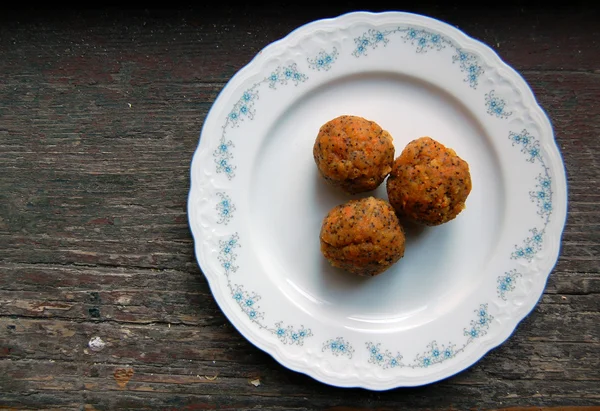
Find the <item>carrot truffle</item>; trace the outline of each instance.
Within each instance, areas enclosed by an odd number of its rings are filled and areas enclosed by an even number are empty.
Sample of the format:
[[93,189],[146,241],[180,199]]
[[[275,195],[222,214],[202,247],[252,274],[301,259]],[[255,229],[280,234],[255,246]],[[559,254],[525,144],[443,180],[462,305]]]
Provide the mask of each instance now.
[[382,183],[389,173],[394,159],[395,151],[391,135],[374,122],[361,117],[349,115],[342,115],[331,120],[320,127],[313,148],[313,156],[321,176],[332,185],[340,188],[347,193],[352,194],[374,190]]
[[331,209],[323,221],[320,233],[321,252],[324,256],[333,266],[361,276],[374,276],[382,273],[403,257],[405,249],[405,236],[404,231],[392,207],[387,201],[372,197],[349,201]]
[[422,137],[409,143],[395,160],[389,177],[386,184],[388,199],[398,216],[403,216],[414,222],[431,226],[439,225],[454,219],[465,207],[465,203],[472,187],[470,172],[468,163],[462,159],[451,149],[429,137]]

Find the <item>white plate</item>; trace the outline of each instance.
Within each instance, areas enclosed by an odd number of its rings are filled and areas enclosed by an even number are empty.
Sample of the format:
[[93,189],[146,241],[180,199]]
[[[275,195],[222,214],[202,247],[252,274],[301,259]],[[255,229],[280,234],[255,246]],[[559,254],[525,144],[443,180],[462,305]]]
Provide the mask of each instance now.
[[[566,215],[566,184],[564,168],[549,121],[523,79],[486,46],[443,22],[419,15],[396,12],[378,13],[357,12],[305,25],[267,47],[233,77],[219,95],[204,123],[198,148],[192,160],[188,212],[197,258],[220,307],[243,336],[287,367],[331,385],[379,390],[430,383],[462,371],[505,340],[536,304],[557,258]],[[397,155],[410,140],[427,135],[452,148],[470,164],[473,186],[466,209],[452,222],[432,228],[408,227],[405,257],[377,278],[358,278],[331,267],[319,252],[319,232],[322,219],[330,208],[350,199],[327,186],[318,176],[311,149],[321,124],[343,113],[372,119],[393,135]],[[375,192],[369,193],[387,199],[384,182]]]

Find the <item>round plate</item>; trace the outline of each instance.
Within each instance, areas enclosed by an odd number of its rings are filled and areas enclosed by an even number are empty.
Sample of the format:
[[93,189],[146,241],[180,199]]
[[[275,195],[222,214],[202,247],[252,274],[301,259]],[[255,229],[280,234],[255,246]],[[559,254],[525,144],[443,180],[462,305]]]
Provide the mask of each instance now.
[[[204,124],[199,145],[192,162],[188,212],[197,258],[219,306],[242,335],[286,366],[330,385],[378,390],[431,383],[464,370],[506,339],[537,302],[559,254],[560,241],[566,217],[566,182],[564,168],[549,121],[524,80],[489,48],[441,21],[418,15],[398,12],[375,13],[357,12],[307,24],[264,49],[229,81],[214,103]],[[436,228],[407,225],[406,256],[384,273],[374,278],[360,278],[331,267],[319,250],[319,232],[323,218],[332,207],[353,198],[371,195],[386,199],[385,183],[373,192],[348,197],[328,186],[318,175],[311,149],[321,125],[342,113],[360,116],[375,121],[393,136],[397,156],[409,141],[427,135],[454,149],[470,166],[473,187],[464,211],[454,220]]]

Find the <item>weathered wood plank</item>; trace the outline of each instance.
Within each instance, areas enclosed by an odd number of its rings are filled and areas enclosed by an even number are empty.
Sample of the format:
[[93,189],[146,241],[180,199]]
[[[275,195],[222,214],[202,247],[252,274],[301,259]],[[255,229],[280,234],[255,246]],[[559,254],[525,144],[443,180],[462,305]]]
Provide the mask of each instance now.
[[[79,400],[88,402],[90,398],[96,398],[96,406],[112,406],[113,399],[147,398],[156,401],[167,401],[175,396],[184,402],[175,406],[184,406],[188,401],[201,402],[217,407],[221,402],[224,407],[248,407],[258,399],[270,404],[273,408],[282,407],[313,409],[323,409],[328,406],[349,406],[368,407],[375,402],[380,406],[396,406],[403,405],[425,410],[440,401],[433,398],[424,399],[425,388],[395,390],[382,393],[368,392],[361,390],[334,390],[345,393],[340,397],[332,399],[326,387],[299,374],[272,372],[268,369],[261,372],[249,371],[230,375],[218,369],[195,364],[186,368],[169,367],[163,368],[127,366],[97,363],[85,368],[69,362],[11,361],[0,361],[0,366],[7,375],[13,377],[11,391],[17,393],[65,393],[68,397],[70,393],[79,392]],[[467,372],[450,380],[442,382],[435,388],[454,400],[443,402],[448,406],[453,406],[459,409],[474,405],[492,407],[500,405],[509,406],[516,404],[534,403],[551,395],[569,405],[584,405],[597,398],[586,393],[598,381],[577,381],[567,384],[561,384],[561,379],[549,380],[523,379],[517,388],[503,383],[494,391],[482,390],[481,374],[469,376]],[[280,396],[281,388],[278,383],[281,378],[290,383],[305,381],[300,390],[290,386]],[[131,370],[129,379],[125,381],[117,376],[123,370]],[[534,387],[535,394],[528,398],[520,395]],[[261,383],[257,388],[249,382],[253,379],[259,379]],[[224,386],[237,395],[228,395],[223,393]]]
[[[212,5],[212,10],[173,10],[165,17],[165,11],[150,10],[146,12],[107,11],[94,13],[64,10],[57,14],[32,11],[16,16],[7,15],[0,46],[11,53],[0,67],[4,73],[9,67],[22,77],[35,76],[40,70],[47,70],[58,83],[81,85],[115,79],[134,86],[147,83],[185,81],[224,81],[250,60],[262,48],[298,27],[315,19],[332,17],[357,9],[350,5],[343,7],[323,4],[317,9],[291,3],[284,8],[279,5],[236,7]],[[450,7],[404,4],[402,10],[426,14],[457,26],[468,34],[488,44],[517,69],[582,70],[597,70],[600,64],[596,45],[600,38],[596,28],[597,9],[588,4],[561,11],[526,6],[490,9],[486,6]],[[358,9],[370,11],[396,10],[399,4],[391,3],[385,6],[373,4]],[[90,66],[103,67],[101,71],[91,75],[79,68]],[[60,67],[53,67],[49,61],[60,61]],[[133,76],[141,77],[137,82],[131,81]]]

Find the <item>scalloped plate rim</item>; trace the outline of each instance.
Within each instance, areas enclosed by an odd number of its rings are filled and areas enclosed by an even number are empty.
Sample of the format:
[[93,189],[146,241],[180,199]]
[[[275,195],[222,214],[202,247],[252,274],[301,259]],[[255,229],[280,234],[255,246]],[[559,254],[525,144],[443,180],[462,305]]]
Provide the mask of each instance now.
[[448,379],[464,371],[482,359],[487,353],[503,344],[511,337],[524,319],[530,315],[541,299],[549,278],[559,259],[562,247],[562,239],[568,214],[568,191],[567,170],[557,143],[553,125],[548,114],[540,104],[532,89],[522,75],[500,57],[498,53],[485,43],[468,35],[460,29],[442,20],[421,14],[393,10],[376,12],[358,10],[344,13],[337,16],[315,20],[299,26],[283,37],[270,43],[257,52],[252,59],[235,73],[224,85],[208,111],[199,136],[199,140],[190,162],[190,188],[188,196],[188,222],[194,242],[195,257],[214,297],[220,286],[217,281],[211,281],[210,274],[205,273],[202,267],[198,234],[193,231],[194,223],[189,211],[193,197],[193,192],[196,185],[193,175],[194,166],[206,148],[202,136],[207,126],[207,122],[224,93],[230,86],[249,72],[251,68],[267,58],[268,51],[321,24],[338,22],[349,18],[365,16],[369,18],[376,18],[380,16],[412,16],[444,26],[453,33],[474,44],[479,52],[485,51],[494,63],[510,73],[511,80],[517,80],[520,88],[528,92],[523,95],[535,113],[541,115],[541,120],[548,126],[552,139],[543,140],[545,146],[551,145],[549,153],[561,161],[554,161],[562,165],[562,174],[556,174],[560,181],[556,185],[564,185],[565,192],[562,215],[553,215],[557,221],[561,231],[554,233],[558,244],[549,260],[553,261],[548,273],[544,275],[541,290],[537,298],[528,300],[526,306],[514,323],[504,328],[502,333],[494,340],[489,340],[477,345],[477,350],[468,357],[461,360],[461,368],[452,373],[436,379],[424,381],[416,380],[412,383],[394,384],[383,383],[376,381],[364,381],[360,384],[332,380],[321,374],[315,372],[309,367],[305,369],[288,361],[282,353],[279,346],[260,339],[255,333],[245,329],[247,324],[236,324],[232,319],[229,307],[215,297],[215,301],[232,325],[252,344],[269,355],[281,365],[293,371],[307,376],[327,385],[342,388],[358,388],[375,391],[386,391],[398,388],[424,386]]

